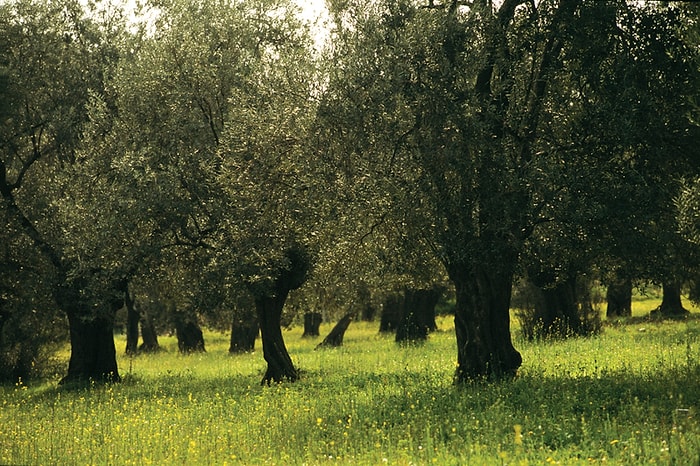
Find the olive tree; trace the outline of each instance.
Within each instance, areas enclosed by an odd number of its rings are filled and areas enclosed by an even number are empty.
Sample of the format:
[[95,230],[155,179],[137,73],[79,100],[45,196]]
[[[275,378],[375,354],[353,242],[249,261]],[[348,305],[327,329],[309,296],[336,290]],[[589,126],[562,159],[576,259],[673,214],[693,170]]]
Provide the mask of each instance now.
[[405,232],[437,256],[455,287],[457,301],[455,321],[458,350],[457,380],[513,375],[523,360],[510,339],[509,308],[511,289],[523,243],[539,219],[533,181],[556,150],[542,145],[542,133],[548,122],[549,85],[561,67],[562,32],[577,10],[576,2],[475,2],[465,8],[456,3],[417,5],[401,1],[389,1],[368,5],[348,1],[334,10],[337,31],[334,52],[337,65],[322,108],[339,162],[359,192],[378,193],[387,214],[392,216]]
[[[281,338],[280,313],[289,292],[304,283],[313,261],[314,204],[313,159],[306,156],[306,122],[312,113],[314,77],[310,51],[310,38],[295,16],[292,2],[269,0],[249,2],[202,2],[186,0],[155,0],[146,4],[154,9],[155,20],[139,41],[130,44],[111,82],[117,111],[105,107],[103,122],[92,126],[97,150],[90,172],[98,171],[111,189],[111,197],[133,207],[128,217],[138,232],[133,239],[133,261],[140,271],[157,270],[167,280],[177,277],[182,289],[176,294],[202,313],[241,293],[225,289],[245,286],[254,297],[263,338],[264,352],[269,368],[263,382],[296,379],[297,374]],[[214,282],[199,278],[216,277]]]
[[[327,132],[332,159],[357,197],[368,206],[364,216],[401,225],[404,234],[441,261],[455,288],[457,302],[455,321],[458,351],[457,381],[513,375],[523,360],[511,342],[509,307],[513,279],[527,269],[526,254],[555,272],[593,265],[606,237],[595,232],[610,219],[607,238],[615,238],[613,226],[636,212],[616,212],[614,201],[629,191],[644,199],[643,182],[669,176],[676,162],[694,160],[689,155],[670,164],[668,154],[689,143],[678,98],[691,87],[683,48],[674,37],[674,8],[622,2],[529,1],[417,2],[390,0],[369,5],[362,2],[330,2],[335,27],[331,53],[334,65],[320,111]],[[542,276],[543,287],[574,282],[567,276]],[[596,179],[614,180],[616,175],[626,176],[607,190],[594,188]],[[561,248],[554,257],[544,257],[552,243]],[[654,88],[651,79],[661,79],[668,87]],[[664,210],[662,206],[643,212],[650,217]],[[654,186],[663,187],[662,178]]]
[[233,98],[236,104],[230,114],[230,122],[223,134],[217,155],[220,166],[217,179],[224,194],[226,221],[222,239],[227,245],[223,258],[241,278],[253,297],[262,336],[263,351],[268,367],[262,383],[298,379],[298,374],[285,347],[280,328],[282,310],[290,291],[298,288],[307,281],[319,249],[319,233],[326,195],[317,179],[319,175],[310,125],[314,117],[316,74],[310,51],[309,37],[291,15],[277,25],[269,49],[258,58],[255,70],[237,90]]
[[[0,6],[2,62],[8,81],[3,93],[10,96],[8,108],[3,109],[3,123],[0,138],[0,194],[2,198],[2,216],[13,245],[22,244],[22,250],[32,252],[19,259],[20,263],[38,256],[40,260],[34,263],[34,271],[47,286],[57,306],[67,316],[70,330],[71,354],[67,375],[62,380],[119,380],[112,334],[114,313],[122,304],[125,276],[98,255],[87,256],[77,253],[86,238],[77,239],[68,231],[82,228],[95,217],[80,215],[84,206],[71,197],[70,192],[77,190],[90,191],[91,185],[80,185],[70,177],[80,148],[82,128],[87,123],[90,94],[103,92],[107,72],[117,59],[115,43],[122,33],[119,11],[112,8],[88,13],[78,1],[42,2],[18,0]],[[47,326],[56,322],[48,319]]]

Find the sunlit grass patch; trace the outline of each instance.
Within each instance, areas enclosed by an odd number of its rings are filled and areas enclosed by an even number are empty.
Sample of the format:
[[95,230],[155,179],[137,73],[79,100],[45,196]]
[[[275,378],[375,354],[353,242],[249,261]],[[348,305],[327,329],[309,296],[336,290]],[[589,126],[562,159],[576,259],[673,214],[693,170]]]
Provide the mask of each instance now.
[[[54,383],[0,388],[0,463],[47,464],[543,464],[650,464],[694,464],[700,454],[700,428],[698,424],[700,335],[700,322],[646,322],[612,326],[596,337],[537,343],[515,340],[525,362],[515,381],[455,387],[452,383],[457,349],[451,319],[445,317],[425,345],[398,347],[390,336],[379,335],[376,323],[352,322],[342,348],[315,351],[319,339],[302,338],[299,328],[284,332],[290,352],[303,377],[296,383],[264,387],[259,385],[265,365],[260,347],[252,354],[228,355],[228,335],[206,332],[207,353],[183,356],[177,353],[174,337],[161,337],[166,352],[129,358],[123,356],[124,340],[117,338],[124,384],[67,391]],[[331,329],[330,322],[321,328],[322,335]]]

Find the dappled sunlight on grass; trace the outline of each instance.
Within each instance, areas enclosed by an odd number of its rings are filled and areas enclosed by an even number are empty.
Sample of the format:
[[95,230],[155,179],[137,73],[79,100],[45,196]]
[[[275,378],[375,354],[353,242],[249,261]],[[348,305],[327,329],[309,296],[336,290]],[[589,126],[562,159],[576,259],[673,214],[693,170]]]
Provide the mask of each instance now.
[[[342,348],[315,351],[319,339],[302,338],[299,328],[284,332],[292,357],[303,373],[300,382],[260,387],[264,364],[261,348],[252,354],[228,355],[228,335],[205,333],[208,353],[179,356],[172,337],[160,338],[167,351],[130,358],[120,355],[120,367],[126,381],[118,385],[69,390],[52,383],[0,388],[0,463],[53,464],[318,464],[322,463],[361,464],[586,464],[605,461],[610,464],[667,463],[697,459],[700,452],[699,389],[700,327],[699,321],[615,323],[597,337],[538,343],[516,340],[525,360],[519,376],[513,381],[457,387],[452,384],[456,356],[455,339],[450,317],[439,320],[440,329],[423,345],[399,348],[390,336],[378,335],[376,323],[352,322]],[[123,353],[123,338],[117,338],[117,348]],[[331,329],[329,323],[321,328],[322,335]]]

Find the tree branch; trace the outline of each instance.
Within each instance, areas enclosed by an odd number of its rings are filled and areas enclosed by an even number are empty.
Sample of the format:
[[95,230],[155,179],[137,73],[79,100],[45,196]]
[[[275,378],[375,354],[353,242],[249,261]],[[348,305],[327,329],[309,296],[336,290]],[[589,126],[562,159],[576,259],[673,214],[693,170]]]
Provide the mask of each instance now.
[[[486,63],[482,69],[478,72],[475,87],[475,92],[483,98],[487,98],[491,93],[491,81],[495,65],[495,59],[494,54],[496,46],[492,45],[487,50]],[[496,14],[496,26],[500,29],[495,33],[502,34],[506,27],[514,18],[516,8],[520,5],[528,2],[530,0],[505,0]],[[493,36],[488,43],[494,44],[496,41]]]
[[360,238],[359,243],[362,244],[366,238],[372,235],[376,229],[377,228],[385,222],[387,215],[387,213],[383,213],[380,217],[372,226],[371,224],[370,230],[366,233]]
[[13,192],[17,188],[7,182],[7,169],[4,161],[0,161],[0,193],[10,216],[14,218],[36,246],[49,260],[57,269],[63,269],[63,264],[59,254],[42,236],[36,228],[24,214],[17,204]]
[[530,142],[534,137],[535,130],[539,121],[539,110],[542,104],[545,94],[548,82],[547,77],[554,65],[556,59],[559,55],[563,46],[562,41],[558,39],[559,26],[567,17],[573,14],[577,4],[576,0],[561,0],[558,10],[555,13],[550,26],[550,33],[545,43],[539,67],[532,79],[532,90],[528,92],[529,96],[529,100],[526,111],[524,124],[519,133],[524,141],[522,159],[527,163],[530,159],[529,148]]

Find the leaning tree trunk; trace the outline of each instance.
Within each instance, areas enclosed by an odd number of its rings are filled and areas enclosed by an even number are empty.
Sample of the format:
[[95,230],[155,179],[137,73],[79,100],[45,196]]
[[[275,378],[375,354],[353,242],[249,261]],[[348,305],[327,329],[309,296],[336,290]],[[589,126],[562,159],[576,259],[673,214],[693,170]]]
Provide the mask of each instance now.
[[434,289],[425,290],[407,289],[404,295],[404,307],[401,320],[398,325],[395,340],[399,343],[405,343],[421,341],[425,341],[431,328],[435,325],[435,307],[440,296],[438,291]]
[[306,281],[311,264],[311,260],[305,248],[300,245],[294,245],[285,250],[285,256],[288,262],[288,267],[280,270],[278,276],[270,282],[265,283],[251,284],[249,288],[253,295],[260,326],[264,358],[267,363],[267,369],[261,383],[266,386],[274,382],[295,381],[299,378],[299,374],[293,363],[285,345],[281,328],[281,318],[284,305],[290,291],[298,288]]
[[485,267],[473,267],[465,266],[451,266],[449,271],[450,277],[454,284],[456,295],[455,323],[458,351],[458,364],[455,376],[455,383],[461,383],[472,380],[493,379],[515,376],[522,362],[522,357],[512,344],[510,328],[510,302],[513,274],[508,272],[488,272]]
[[125,354],[130,355],[135,355],[138,350],[139,326],[140,315],[135,305],[135,299],[130,294],[127,287],[124,293],[124,301],[127,312],[126,329],[126,343]]
[[256,297],[255,301],[262,338],[264,358],[267,363],[267,369],[262,381],[263,385],[274,382],[295,381],[300,377],[293,363],[285,345],[281,328],[281,315],[288,292],[280,292],[275,296]]
[[322,322],[322,317],[321,313],[315,312],[308,312],[304,314],[304,331],[301,337],[318,337],[320,334],[320,326]]
[[117,382],[121,380],[118,370],[113,333],[116,311],[123,306],[123,290],[113,292],[120,298],[105,299],[104,303],[96,303],[88,302],[82,295],[82,291],[78,285],[73,284],[62,287],[56,294],[57,304],[66,312],[69,324],[71,351],[67,375],[60,381],[61,384],[77,382],[82,383],[90,381],[99,382]]
[[628,317],[632,315],[632,280],[628,278],[614,280],[610,283],[607,289],[606,294],[607,307],[606,314],[607,318],[624,317]]
[[662,289],[663,295],[661,304],[654,312],[666,317],[677,317],[684,316],[690,312],[683,307],[681,297],[681,285],[679,281],[675,280],[669,280],[663,282]]
[[344,315],[322,342],[315,349],[326,347],[338,347],[342,346],[345,333],[347,330],[355,314],[351,312]]
[[238,316],[234,317],[232,323],[229,353],[233,354],[237,353],[254,352],[255,341],[259,333],[259,324],[257,316],[253,315],[242,318]]

